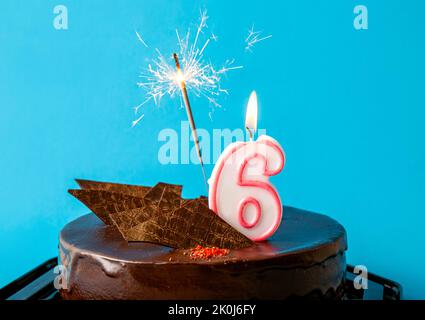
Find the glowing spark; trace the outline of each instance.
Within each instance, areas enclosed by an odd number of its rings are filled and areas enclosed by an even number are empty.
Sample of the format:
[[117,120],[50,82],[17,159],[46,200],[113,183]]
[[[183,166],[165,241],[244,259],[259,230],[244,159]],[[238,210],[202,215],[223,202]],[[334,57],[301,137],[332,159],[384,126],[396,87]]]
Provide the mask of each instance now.
[[241,66],[234,66],[234,60],[228,59],[221,68],[216,68],[212,63],[204,61],[204,54],[211,40],[216,41],[218,37],[213,34],[203,42],[201,39],[207,26],[208,15],[206,11],[202,11],[193,41],[189,29],[182,38],[176,29],[176,34],[181,67],[181,71],[177,71],[173,62],[172,55],[166,57],[156,48],[157,55],[148,66],[147,70],[140,75],[141,80],[137,85],[146,91],[146,97],[145,101],[135,108],[136,112],[144,104],[153,99],[154,103],[158,105],[163,97],[167,95],[171,98],[180,93],[180,84],[184,80],[187,90],[192,94],[198,97],[202,97],[207,99],[212,107],[221,107],[217,99],[223,94],[228,94],[228,90],[222,88],[221,83],[222,77],[229,71],[244,68]]
[[141,120],[144,118],[144,114],[141,115],[141,116],[132,122],[132,127],[136,126],[139,122]]
[[262,37],[262,31],[255,31],[253,25],[249,31],[248,30],[248,35],[246,39],[245,40],[246,45],[245,50],[248,51],[252,51],[253,46],[258,43],[272,37],[272,35],[270,35]]
[[139,41],[147,48],[148,48],[148,46],[139,33],[136,31],[136,35]]
[[139,106],[134,107],[135,114],[137,114],[140,107],[141,107],[151,100],[153,98],[148,98],[150,99],[146,99],[145,101],[138,105]]

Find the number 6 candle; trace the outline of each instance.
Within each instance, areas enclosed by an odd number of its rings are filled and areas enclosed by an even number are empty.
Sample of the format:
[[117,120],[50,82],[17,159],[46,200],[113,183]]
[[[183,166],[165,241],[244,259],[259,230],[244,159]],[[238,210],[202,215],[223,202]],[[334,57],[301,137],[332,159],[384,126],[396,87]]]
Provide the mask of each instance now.
[[233,227],[254,241],[263,241],[270,237],[279,227],[282,217],[282,204],[278,193],[269,181],[269,177],[277,174],[282,171],[285,163],[285,153],[277,141],[266,135],[261,136],[254,142],[253,138],[257,125],[257,113],[258,107],[257,96],[254,90],[250,96],[247,109],[245,126],[250,135],[250,142],[236,142],[229,145],[220,156],[209,180],[210,187],[209,196],[209,207]]

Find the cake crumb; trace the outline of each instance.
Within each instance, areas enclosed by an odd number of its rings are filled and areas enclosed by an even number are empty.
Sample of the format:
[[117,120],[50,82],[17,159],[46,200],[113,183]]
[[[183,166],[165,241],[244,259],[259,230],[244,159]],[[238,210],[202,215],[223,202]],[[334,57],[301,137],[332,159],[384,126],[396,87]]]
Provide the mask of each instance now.
[[198,245],[194,248],[190,249],[190,257],[193,259],[204,259],[210,261],[211,259],[212,258],[225,256],[229,254],[230,250],[228,249],[219,248],[215,247],[204,247],[200,245]]

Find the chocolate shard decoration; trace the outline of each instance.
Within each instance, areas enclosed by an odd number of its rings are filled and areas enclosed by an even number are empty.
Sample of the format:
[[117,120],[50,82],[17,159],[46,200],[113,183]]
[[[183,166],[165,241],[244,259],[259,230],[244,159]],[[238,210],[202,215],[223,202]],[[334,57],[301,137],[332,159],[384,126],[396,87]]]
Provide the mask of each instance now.
[[171,211],[180,206],[181,200],[180,193],[181,195],[181,186],[167,185],[161,183],[153,187],[144,198],[145,206],[131,210],[117,213],[109,216],[110,218],[121,233],[124,236],[128,230],[145,221],[159,214],[165,214],[165,212]]
[[110,219],[115,226],[120,232],[125,239],[124,235],[128,230],[148,220],[155,214],[157,214],[157,209],[150,207],[141,207],[139,208],[132,209],[125,211],[116,213],[112,215],[108,215]]
[[93,190],[101,190],[130,195],[136,197],[143,198],[146,194],[151,188],[149,187],[133,185],[116,183],[106,182],[101,182],[89,180],[79,179],[74,179],[82,189]]
[[199,198],[202,203],[208,207],[209,206],[209,202],[208,197],[202,196]]
[[240,233],[228,224],[202,203],[202,200],[196,199],[191,204],[181,208],[176,209],[170,213],[156,215],[150,219],[122,233],[124,237],[127,241],[140,241],[156,243],[176,248],[188,249],[200,245],[206,247],[215,247],[231,249],[237,249],[252,246],[253,242]]
[[124,194],[117,193],[101,190],[68,190],[68,192],[81,201],[101,219],[104,223],[109,225],[113,223],[109,216],[116,213],[142,207],[147,207],[144,203],[144,199],[131,196]]
[[180,205],[181,199],[182,186],[162,183],[158,183],[158,184],[149,190],[145,195],[144,199],[150,201],[154,205],[158,205],[164,198],[168,202],[177,202],[177,200]]
[[188,199],[183,202],[181,206],[183,208],[185,208],[191,211],[195,211],[199,210],[199,207],[203,205],[202,200],[198,199]]
[[175,248],[188,249],[200,245],[206,247],[216,247],[230,249],[236,249],[251,246],[253,242],[228,224],[208,208],[208,198],[202,197],[195,199],[181,199],[182,186],[160,183],[151,188],[140,186],[85,180],[76,180],[83,190],[69,190],[70,193],[82,202],[89,208],[106,224],[115,226],[126,241],[139,241],[155,243]]

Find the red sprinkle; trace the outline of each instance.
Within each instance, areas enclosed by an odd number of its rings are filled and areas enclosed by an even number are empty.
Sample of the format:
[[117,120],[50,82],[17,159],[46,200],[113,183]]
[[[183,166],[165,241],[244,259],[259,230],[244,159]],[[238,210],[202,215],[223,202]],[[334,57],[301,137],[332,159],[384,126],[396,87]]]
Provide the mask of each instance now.
[[195,248],[191,249],[190,250],[190,257],[193,259],[209,259],[215,257],[219,257],[228,255],[230,250],[228,249],[223,249],[215,247],[203,247],[199,245],[198,244]]

